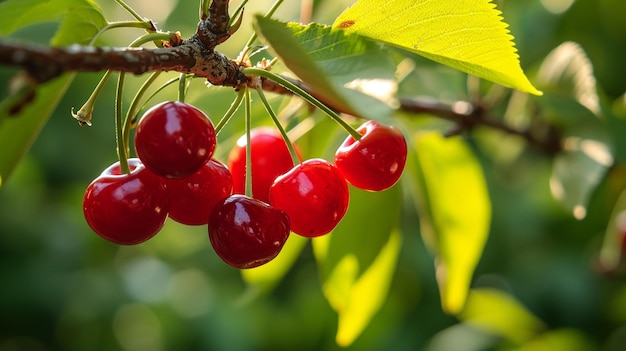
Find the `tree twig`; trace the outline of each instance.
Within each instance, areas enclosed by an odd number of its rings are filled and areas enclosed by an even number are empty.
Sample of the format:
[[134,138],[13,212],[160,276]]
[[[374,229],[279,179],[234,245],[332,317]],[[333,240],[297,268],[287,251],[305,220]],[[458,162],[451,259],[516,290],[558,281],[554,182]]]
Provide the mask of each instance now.
[[[242,72],[244,65],[214,50],[216,46],[230,38],[229,25],[228,0],[212,0],[209,10],[209,15],[199,22],[197,32],[186,40],[182,40],[178,34],[170,34],[170,41],[161,48],[126,48],[86,46],[52,47],[0,39],[0,64],[22,67],[35,83],[44,83],[66,72],[98,72],[107,70],[140,74],[151,71],[175,71],[207,79],[213,85],[239,88],[246,84],[255,89],[260,80],[261,89],[279,94],[293,94],[288,89],[269,79],[261,77],[246,77]],[[551,155],[561,150],[560,139],[554,128],[546,127],[547,132],[539,133],[530,129],[517,129],[489,115],[483,107],[466,102],[458,102],[454,104],[446,104],[436,101],[421,99],[400,99],[400,109],[417,114],[429,114],[453,121],[459,126],[454,132],[460,132],[472,129],[477,126],[484,126],[523,138],[530,144]],[[284,77],[290,82],[319,99],[323,103],[338,112],[343,112],[329,101],[322,99],[305,83],[296,79]]]

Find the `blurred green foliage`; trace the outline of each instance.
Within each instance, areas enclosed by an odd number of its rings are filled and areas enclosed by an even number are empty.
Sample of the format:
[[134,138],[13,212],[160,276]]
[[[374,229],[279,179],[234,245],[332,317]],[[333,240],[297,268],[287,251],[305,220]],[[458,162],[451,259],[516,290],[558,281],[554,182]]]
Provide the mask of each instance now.
[[[211,250],[205,227],[186,227],[169,221],[155,239],[136,247],[117,247],[97,237],[85,223],[81,212],[83,190],[100,171],[116,160],[113,118],[114,85],[110,82],[97,104],[92,128],[80,128],[68,111],[83,104],[101,75],[83,73],[77,77],[32,148],[0,193],[0,351],[43,350],[329,350],[342,349],[334,343],[338,317],[325,299],[311,244],[307,244],[287,276],[267,296],[251,293],[238,272],[222,263]],[[626,280],[624,275],[602,275],[596,259],[617,195],[626,185],[626,170],[621,162],[612,167],[591,196],[585,219],[577,220],[553,199],[549,186],[552,165],[550,157],[530,148],[508,163],[499,160],[495,149],[486,147],[487,130],[477,134],[473,144],[482,163],[492,201],[492,227],[485,251],[478,265],[473,284],[483,294],[475,296],[473,308],[487,309],[485,300],[497,303],[519,322],[502,325],[494,321],[500,316],[489,311],[477,323],[469,309],[459,320],[442,312],[432,257],[419,234],[419,219],[407,195],[402,215],[403,244],[387,299],[366,330],[347,350],[515,350],[526,334],[514,328],[530,328],[541,333],[526,342],[523,350],[623,350],[626,340]],[[547,54],[565,40],[578,42],[592,61],[604,103],[609,107],[626,92],[626,23],[622,19],[626,6],[622,0],[505,0],[497,2],[515,38],[524,69],[535,72]],[[155,20],[161,29],[179,30],[185,38],[196,29],[198,1],[129,2],[138,12]],[[465,97],[465,76],[452,70],[417,59],[421,87],[406,87],[408,91],[450,100]],[[235,96],[231,90],[205,86],[202,81],[194,81],[187,100],[203,109],[216,121]],[[343,136],[320,132],[315,144],[307,138],[301,146],[306,153],[327,157]],[[329,24],[350,1],[316,0],[313,20]],[[243,119],[238,116],[220,135],[217,156],[224,161],[231,145],[243,130]],[[235,57],[251,32],[246,25],[219,50]],[[44,43],[52,33],[50,25],[44,24],[20,31],[17,36]],[[98,45],[126,45],[138,32],[121,30],[105,35]],[[288,1],[276,14],[282,20],[299,20],[299,2]],[[107,19],[129,19],[113,2],[101,2]],[[254,13],[265,12],[271,1],[250,1],[244,21],[250,21]],[[129,79],[126,104],[142,80]],[[0,67],[0,82],[6,83],[15,70]],[[614,131],[624,130],[624,121],[617,116],[610,120]],[[174,99],[175,88],[163,92],[157,99]],[[497,289],[515,298],[488,295],[489,289]],[[274,97],[271,102],[277,106],[287,104],[287,98]],[[617,159],[626,142],[616,138]],[[6,84],[0,84],[0,96],[6,96]],[[259,117],[254,123],[267,124],[266,117]],[[260,105],[255,103],[259,116],[265,116]],[[376,221],[375,213],[362,220]]]

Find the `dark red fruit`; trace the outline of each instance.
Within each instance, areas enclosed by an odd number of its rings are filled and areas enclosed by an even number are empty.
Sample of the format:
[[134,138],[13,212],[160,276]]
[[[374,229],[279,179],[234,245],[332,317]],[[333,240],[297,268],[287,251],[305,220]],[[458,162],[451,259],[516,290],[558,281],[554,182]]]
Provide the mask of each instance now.
[[396,128],[380,124],[374,121],[367,121],[356,130],[363,136],[357,142],[352,136],[348,137],[337,150],[335,157],[335,165],[348,182],[358,188],[371,191],[379,191],[387,189],[394,185],[399,179],[405,166],[407,154],[407,144],[401,132]]
[[240,269],[257,267],[268,262],[277,256],[289,236],[289,219],[286,213],[258,200],[237,194],[218,202],[211,213],[208,225],[209,238],[214,249],[220,258],[230,265]]
[[[250,142],[251,146],[252,193],[253,197],[265,202],[269,202],[269,188],[277,177],[291,169],[294,166],[292,158],[285,142],[281,135],[275,129],[268,127],[261,127],[251,130]],[[246,136],[244,135],[237,141],[236,145],[231,151],[228,160],[228,166],[233,176],[233,193],[238,194],[245,194],[246,154]]]
[[87,187],[83,200],[83,209],[85,218],[90,227],[99,235],[107,240],[120,245],[132,245],[141,243],[153,237],[162,227],[168,215],[169,205],[166,190],[160,178],[145,168],[138,159],[129,159],[128,163],[132,171],[128,174],[121,174],[119,162],[109,167]]
[[189,225],[198,225],[207,224],[209,219],[209,215],[216,203],[232,194],[232,178],[230,173],[224,164],[218,161],[211,159],[195,173],[188,177],[181,179],[164,179],[170,203],[169,217],[178,222]]
[[327,161],[320,159],[311,159],[303,162],[277,178],[270,189],[270,204],[275,207],[281,209],[287,213],[290,219],[292,231],[303,236],[312,237],[323,235],[333,230],[346,213],[349,202],[349,192],[348,185],[335,166]]
[[160,176],[168,178],[181,178],[188,177],[199,169],[212,157],[216,144],[216,137],[213,125],[205,113],[188,104],[174,101],[159,104],[146,111],[137,126],[135,136],[135,148],[137,155],[145,166],[154,173]]

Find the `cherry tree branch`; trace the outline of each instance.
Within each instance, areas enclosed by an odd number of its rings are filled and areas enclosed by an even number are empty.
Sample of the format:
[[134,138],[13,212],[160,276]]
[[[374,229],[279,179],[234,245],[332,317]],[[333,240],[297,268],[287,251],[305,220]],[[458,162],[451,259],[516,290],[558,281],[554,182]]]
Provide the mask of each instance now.
[[[263,90],[281,94],[294,94],[272,80],[262,77],[247,77],[242,72],[245,64],[231,59],[215,50],[216,46],[228,39],[232,33],[229,27],[230,18],[228,12],[229,0],[212,0],[207,16],[202,16],[197,28],[197,32],[185,41],[176,33],[170,34],[169,41],[159,48],[129,47],[125,48],[85,46],[51,47],[0,39],[0,64],[21,67],[35,84],[46,82],[68,72],[90,72],[113,71],[141,74],[152,71],[174,71],[193,75],[207,79],[212,85],[239,88],[246,85],[256,89],[259,82]],[[400,99],[400,109],[416,114],[429,114],[456,122],[458,129],[451,131],[450,135],[480,126],[484,126],[523,138],[530,144],[551,155],[560,150],[560,138],[553,128],[546,127],[547,132],[539,133],[531,129],[518,129],[506,124],[499,119],[489,116],[485,108],[466,102],[459,102],[449,105],[436,101],[420,99]],[[323,103],[338,112],[343,112],[329,101],[323,99],[305,83],[296,79],[283,77],[318,99]]]
[[66,47],[51,47],[0,40],[0,64],[15,66],[19,66],[26,70],[32,79],[39,83],[44,83],[66,72],[98,72],[108,70],[140,74],[151,71],[173,71],[192,74],[198,77],[205,78],[213,85],[237,87],[246,79],[240,72],[238,63],[220,53],[206,47],[195,36],[189,40],[182,42],[179,46],[159,48],[130,48],[100,47],[73,45]]

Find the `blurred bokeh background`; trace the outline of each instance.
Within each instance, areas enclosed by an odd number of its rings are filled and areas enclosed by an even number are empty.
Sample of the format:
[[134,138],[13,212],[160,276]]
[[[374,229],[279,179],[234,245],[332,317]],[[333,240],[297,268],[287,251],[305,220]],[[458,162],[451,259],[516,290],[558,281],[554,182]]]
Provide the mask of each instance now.
[[[0,189],[0,351],[89,350],[157,351],[162,350],[335,350],[336,315],[324,299],[314,258],[309,243],[283,281],[272,292],[251,298],[238,270],[226,266],[211,250],[205,227],[189,227],[168,221],[161,233],[147,243],[133,247],[118,247],[93,234],[82,217],[82,198],[85,188],[101,171],[116,160],[113,112],[114,84],[111,80],[97,103],[92,128],[79,128],[69,111],[82,105],[102,75],[82,74],[77,77],[32,148],[9,180]],[[595,350],[618,351],[626,349],[626,275],[607,276],[599,273],[595,261],[617,193],[626,181],[624,166],[617,164],[593,194],[586,219],[577,220],[555,202],[549,191],[550,157],[532,150],[506,167],[494,162],[488,150],[479,150],[493,202],[492,232],[475,275],[474,286],[496,287],[509,292],[551,330],[559,331],[551,336],[572,347],[558,350]],[[408,203],[403,212],[403,246],[387,302],[349,350],[496,350],[512,348],[495,336],[463,324],[442,312],[432,259],[420,238],[417,212]],[[532,73],[549,52],[565,40],[579,42],[593,64],[603,98],[609,106],[626,92],[626,2],[619,0],[504,0],[496,2],[514,35],[523,68]],[[127,0],[138,13],[153,19],[161,30],[179,30],[184,38],[192,34],[197,23],[198,1],[159,0],[150,2]],[[205,86],[202,81],[194,81],[188,99],[215,119],[225,112],[235,95],[231,90]],[[441,97],[463,98],[465,91],[454,71],[427,64],[418,67],[434,80]],[[272,1],[256,0],[249,3],[241,30],[219,50],[234,58],[251,34],[250,15],[266,11]],[[315,0],[312,20],[329,24],[351,1]],[[243,132],[243,119],[236,119],[221,135],[217,155],[224,162],[234,139]],[[105,35],[98,45],[125,45],[141,33],[136,30],[117,30]],[[21,37],[45,43],[53,33],[54,25],[40,25],[18,32]],[[277,13],[278,19],[298,21],[301,17],[300,2],[287,0]],[[99,1],[108,20],[131,18],[112,1]],[[142,79],[130,79],[125,95],[128,103]],[[547,339],[537,342],[531,350],[555,350]],[[175,99],[176,87],[164,91],[156,100]],[[0,82],[7,82],[12,70],[0,68]],[[272,97],[272,103],[281,104],[281,97]],[[0,84],[2,96],[6,93],[6,84]],[[446,76],[457,79],[446,85]]]

